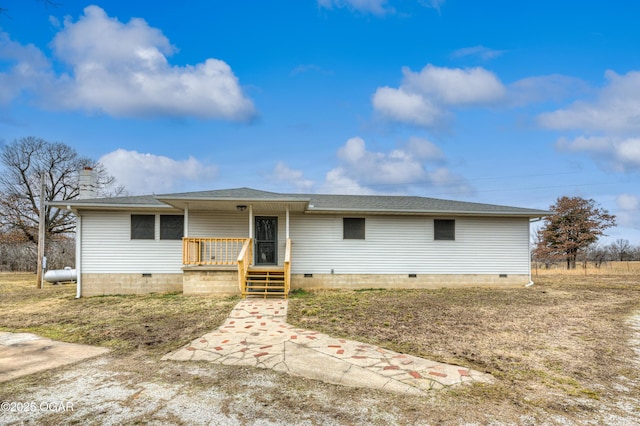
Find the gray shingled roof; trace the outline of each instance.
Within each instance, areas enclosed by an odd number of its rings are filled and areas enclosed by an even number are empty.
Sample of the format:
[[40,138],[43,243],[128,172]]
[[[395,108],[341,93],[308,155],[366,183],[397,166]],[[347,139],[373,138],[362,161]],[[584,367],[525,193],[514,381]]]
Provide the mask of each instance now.
[[203,200],[239,200],[274,201],[303,201],[298,194],[289,194],[277,193],[246,188],[238,188],[236,189],[231,189],[213,190],[193,192],[179,193],[156,195],[157,199],[180,199]]
[[524,215],[528,214],[539,215],[545,215],[549,212],[524,208],[458,201],[412,196],[360,196],[309,194],[310,202],[309,210],[370,211],[386,212],[457,213],[465,214],[474,213],[497,214],[515,214]]
[[117,197],[101,198],[79,199],[64,201],[51,201],[47,203],[56,206],[92,206],[96,205],[113,206],[130,206],[134,207],[136,206],[143,207],[147,206],[166,207],[166,203],[161,202],[153,195],[144,195],[142,196],[131,196]]
[[314,212],[411,213],[415,214],[442,213],[493,215],[512,215],[534,217],[547,216],[550,212],[542,210],[478,203],[448,200],[414,196],[351,195],[305,194],[288,194],[263,191],[247,188],[230,189],[153,195],[88,199],[63,202],[50,202],[51,205],[62,207],[68,205],[73,207],[104,206],[104,208],[129,206],[133,207],[169,207],[163,200],[226,201],[238,201],[303,202],[308,203],[307,212]]

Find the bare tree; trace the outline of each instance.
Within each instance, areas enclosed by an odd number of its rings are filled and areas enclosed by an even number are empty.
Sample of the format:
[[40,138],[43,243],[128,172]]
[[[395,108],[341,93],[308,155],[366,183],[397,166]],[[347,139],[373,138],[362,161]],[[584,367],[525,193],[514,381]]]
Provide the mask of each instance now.
[[531,259],[534,264],[536,275],[540,262],[544,267],[546,269],[550,269],[552,265],[556,259],[548,252],[536,249],[541,245],[540,238],[540,234],[537,232],[532,232],[530,236],[530,251]]
[[554,213],[544,219],[544,225],[539,231],[540,236],[538,245],[535,250],[538,258],[554,258],[566,260],[567,269],[574,269],[578,255],[584,252],[586,248],[597,241],[607,228],[615,226],[615,216],[610,214],[607,210],[597,207],[593,199],[586,200],[580,197],[572,197],[562,196],[550,208]]
[[[86,157],[82,157],[72,148],[60,142],[50,142],[36,137],[26,137],[2,146],[0,156],[1,173],[0,178],[0,226],[8,231],[17,233],[32,243],[37,243],[40,206],[40,177],[45,176],[45,200],[73,200],[79,195],[78,180],[78,171],[85,167],[93,167],[97,172],[101,196],[119,195],[124,192],[123,186],[116,186],[115,179],[107,174],[104,166]],[[47,237],[66,234],[73,231],[75,227],[75,219],[71,212],[47,206],[45,210],[45,230]]]
[[617,239],[616,241],[611,243],[608,247],[613,259],[619,261],[631,260],[633,253],[633,248],[629,241],[625,239]]
[[592,262],[593,262],[596,268],[600,268],[602,264],[606,262],[609,255],[609,250],[605,247],[603,247],[596,243],[594,243],[587,248],[587,259]]
[[26,239],[22,233],[15,232],[10,231],[6,228],[0,228],[0,270],[15,271],[27,271],[32,270],[37,260],[36,255],[36,246],[33,244],[28,244]]

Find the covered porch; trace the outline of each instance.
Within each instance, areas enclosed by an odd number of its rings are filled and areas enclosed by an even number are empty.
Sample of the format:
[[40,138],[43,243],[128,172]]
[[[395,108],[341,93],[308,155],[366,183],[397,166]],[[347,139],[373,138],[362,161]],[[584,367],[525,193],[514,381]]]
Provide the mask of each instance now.
[[[188,275],[189,285],[199,287],[194,293],[205,294],[208,289],[214,292],[239,292],[242,296],[285,297],[289,294],[291,280],[292,240],[290,234],[290,214],[304,212],[308,204],[308,200],[280,196],[278,199],[259,191],[246,190],[247,198],[237,198],[238,190],[229,199],[218,191],[215,197],[207,198],[201,193],[175,194],[169,198],[157,197],[162,201],[184,211],[184,227],[182,243],[183,274]],[[234,280],[238,286],[232,291],[230,284]]]
[[204,238],[184,237],[183,242],[183,262],[185,271],[198,272],[204,272],[219,271],[223,272],[237,271],[238,288],[242,296],[281,297],[287,298],[290,291],[291,273],[291,238],[286,238],[284,260],[282,265],[272,264],[254,264],[254,238]]

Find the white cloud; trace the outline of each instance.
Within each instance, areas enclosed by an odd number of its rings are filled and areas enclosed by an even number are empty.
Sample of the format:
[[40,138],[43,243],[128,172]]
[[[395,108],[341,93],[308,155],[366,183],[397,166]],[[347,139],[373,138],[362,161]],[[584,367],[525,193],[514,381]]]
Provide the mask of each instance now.
[[510,105],[515,106],[524,106],[529,104],[550,101],[558,102],[571,96],[581,93],[587,93],[589,90],[586,83],[582,80],[577,78],[556,74],[551,75],[527,77],[516,81],[508,85],[508,100]]
[[26,90],[35,91],[44,85],[51,82],[54,77],[52,72],[50,63],[38,48],[33,45],[22,45],[10,39],[7,33],[0,32],[0,60],[13,65],[7,72],[0,73],[0,104],[7,104],[22,94]]
[[559,139],[556,146],[559,150],[578,153],[582,152],[591,155],[597,163],[601,164],[604,168],[618,172],[640,172],[640,138],[621,138],[613,136],[596,136],[590,137],[580,136],[572,140],[564,138]]
[[99,160],[106,168],[109,174],[113,175],[120,184],[124,185],[128,192],[132,194],[144,194],[173,192],[185,189],[190,184],[203,182],[215,178],[218,172],[217,166],[203,164],[193,157],[180,161],[164,156],[160,156],[149,153],[145,154],[134,151],[128,151],[121,148],[102,156]]
[[[150,117],[154,116],[189,117],[242,121],[251,119],[256,113],[252,100],[245,96],[231,68],[222,60],[210,58],[196,65],[172,66],[168,59],[176,50],[160,30],[150,27],[143,19],[132,19],[127,24],[110,17],[99,6],[89,6],[75,23],[68,17],[51,44],[56,57],[72,70],[56,77],[50,71],[47,78],[34,78],[28,67],[36,69],[41,73],[49,68],[48,62],[37,48],[30,46],[17,47],[7,43],[6,36],[0,40],[0,50],[22,50],[22,55],[15,55],[13,73],[0,75],[4,83],[11,75],[20,81],[12,87],[33,91],[40,99],[41,104],[49,108],[95,111],[118,117]],[[0,99],[14,96],[5,89],[0,89]]]
[[480,45],[476,46],[457,49],[451,55],[452,58],[475,57],[485,61],[501,56],[506,51],[493,49]]
[[413,72],[408,67],[403,68],[403,85],[429,98],[435,99],[445,105],[457,106],[491,104],[504,97],[506,90],[495,74],[481,67],[469,68],[465,69],[438,67],[429,64],[418,73]]
[[613,142],[610,138],[604,137],[588,137],[580,136],[573,140],[569,140],[565,138],[560,138],[555,146],[560,150],[578,152],[582,151],[599,153],[606,152],[613,146]]
[[445,2],[445,0],[420,0],[420,3],[427,7],[428,7],[432,8],[440,12],[441,7]]
[[364,139],[356,137],[350,139],[337,152],[338,158],[345,166],[351,176],[370,185],[390,185],[406,184],[411,182],[422,181],[425,177],[425,171],[420,161],[408,152],[398,149],[385,153],[367,151]]
[[[380,16],[388,14],[392,14],[396,13],[396,9],[389,5],[387,0],[316,0],[319,6],[326,9],[341,8],[347,8],[356,12],[371,14]],[[442,6],[446,0],[417,0],[420,4],[426,7],[432,8],[440,12]]]
[[278,182],[284,182],[294,187],[301,192],[309,192],[314,185],[314,181],[304,178],[303,172],[299,170],[294,170],[288,167],[284,162],[281,161],[276,164],[272,173],[272,179]]
[[492,72],[480,67],[466,69],[437,67],[430,64],[417,73],[405,67],[402,71],[403,79],[399,88],[382,87],[378,88],[373,96],[372,101],[375,110],[384,117],[391,120],[427,127],[431,127],[442,124],[450,114],[448,109],[454,107],[466,107],[496,104],[505,98],[506,88]]
[[283,162],[276,163],[270,178],[276,182],[283,182],[301,192],[313,192],[335,194],[402,194],[410,192],[413,186],[419,186],[421,191],[427,188],[442,189],[460,194],[469,194],[473,192],[472,186],[462,177],[453,173],[443,165],[447,161],[441,149],[427,139],[412,137],[402,146],[387,152],[368,151],[365,141],[360,136],[348,139],[336,152],[338,163],[325,174],[324,181],[318,184],[312,180],[305,178],[303,171],[291,169]]
[[618,208],[625,210],[640,211],[640,197],[630,194],[619,194],[616,200]]
[[551,129],[576,131],[583,134],[569,139],[562,137],[556,144],[557,148],[567,152],[589,154],[599,166],[608,171],[625,173],[629,172],[634,173],[640,172],[640,138],[637,134],[640,130],[640,71],[631,71],[623,75],[608,70],[605,74],[607,84],[595,93],[593,99],[576,101],[567,108],[541,114],[537,118],[542,126]]
[[618,211],[616,215],[619,226],[637,228],[635,229],[640,229],[640,197],[632,194],[621,194],[617,196],[616,201]]
[[377,89],[372,98],[372,103],[375,110],[382,116],[390,120],[410,124],[426,127],[432,127],[438,124],[438,118],[443,115],[443,111],[428,100],[417,94],[408,92],[401,88],[397,89],[385,86]]
[[410,137],[407,144],[407,150],[411,153],[418,159],[434,161],[438,162],[445,158],[443,153],[439,147],[433,143],[425,139],[417,137]]
[[372,99],[373,106],[376,111],[388,119],[424,127],[431,127],[436,126],[444,121],[448,120],[447,113],[428,99],[419,94],[408,91],[402,88],[397,89],[388,87],[382,87],[377,89]]
[[332,9],[335,7],[340,8],[349,8],[350,10],[362,13],[369,13],[375,15],[381,16],[386,14],[390,14],[396,12],[393,8],[387,5],[387,0],[318,0],[318,5],[323,8]]
[[335,193],[404,193],[411,185],[423,185],[450,189],[459,192],[468,193],[472,189],[463,178],[452,173],[444,167],[438,167],[432,170],[427,167],[427,162],[432,161],[437,163],[443,161],[443,154],[435,145],[424,139],[412,138],[406,146],[386,152],[367,151],[365,141],[359,137],[350,138],[338,151],[337,155],[339,162],[338,166],[328,172],[324,185],[324,191]]
[[355,178],[349,177],[347,171],[341,167],[337,167],[327,172],[324,184],[320,189],[319,193],[334,194],[365,195],[372,195],[378,192],[369,188],[362,186]]
[[538,119],[542,126],[552,129],[565,130],[574,129],[587,132],[605,132],[626,134],[640,130],[640,71],[631,71],[624,75],[620,75],[612,71],[606,71],[605,76],[608,83],[598,94],[597,99],[590,101],[577,101],[567,108],[541,114]]

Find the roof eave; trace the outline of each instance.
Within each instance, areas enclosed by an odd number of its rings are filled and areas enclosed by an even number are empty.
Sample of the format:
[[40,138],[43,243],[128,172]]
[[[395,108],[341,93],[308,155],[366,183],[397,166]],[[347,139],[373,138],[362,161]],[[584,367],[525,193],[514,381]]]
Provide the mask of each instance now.
[[307,203],[311,200],[307,198],[260,198],[238,197],[168,197],[156,196],[155,198],[159,201],[163,202],[180,201],[187,201],[198,202],[207,201],[240,202],[244,202],[248,203],[253,202],[257,203],[262,202],[302,203]]
[[506,217],[517,217],[538,218],[548,216],[552,212],[538,211],[512,212],[504,211],[489,212],[485,211],[434,210],[407,210],[385,209],[366,209],[324,208],[310,207],[305,213],[339,214],[343,213],[348,214],[375,214],[386,215],[390,214],[399,215],[422,215],[435,216],[439,215],[446,216],[483,216]]
[[126,210],[143,209],[147,210],[152,209],[162,209],[172,210],[176,208],[166,204],[128,204],[124,203],[116,204],[94,203],[78,203],[59,201],[48,201],[46,205],[58,208],[70,210]]

